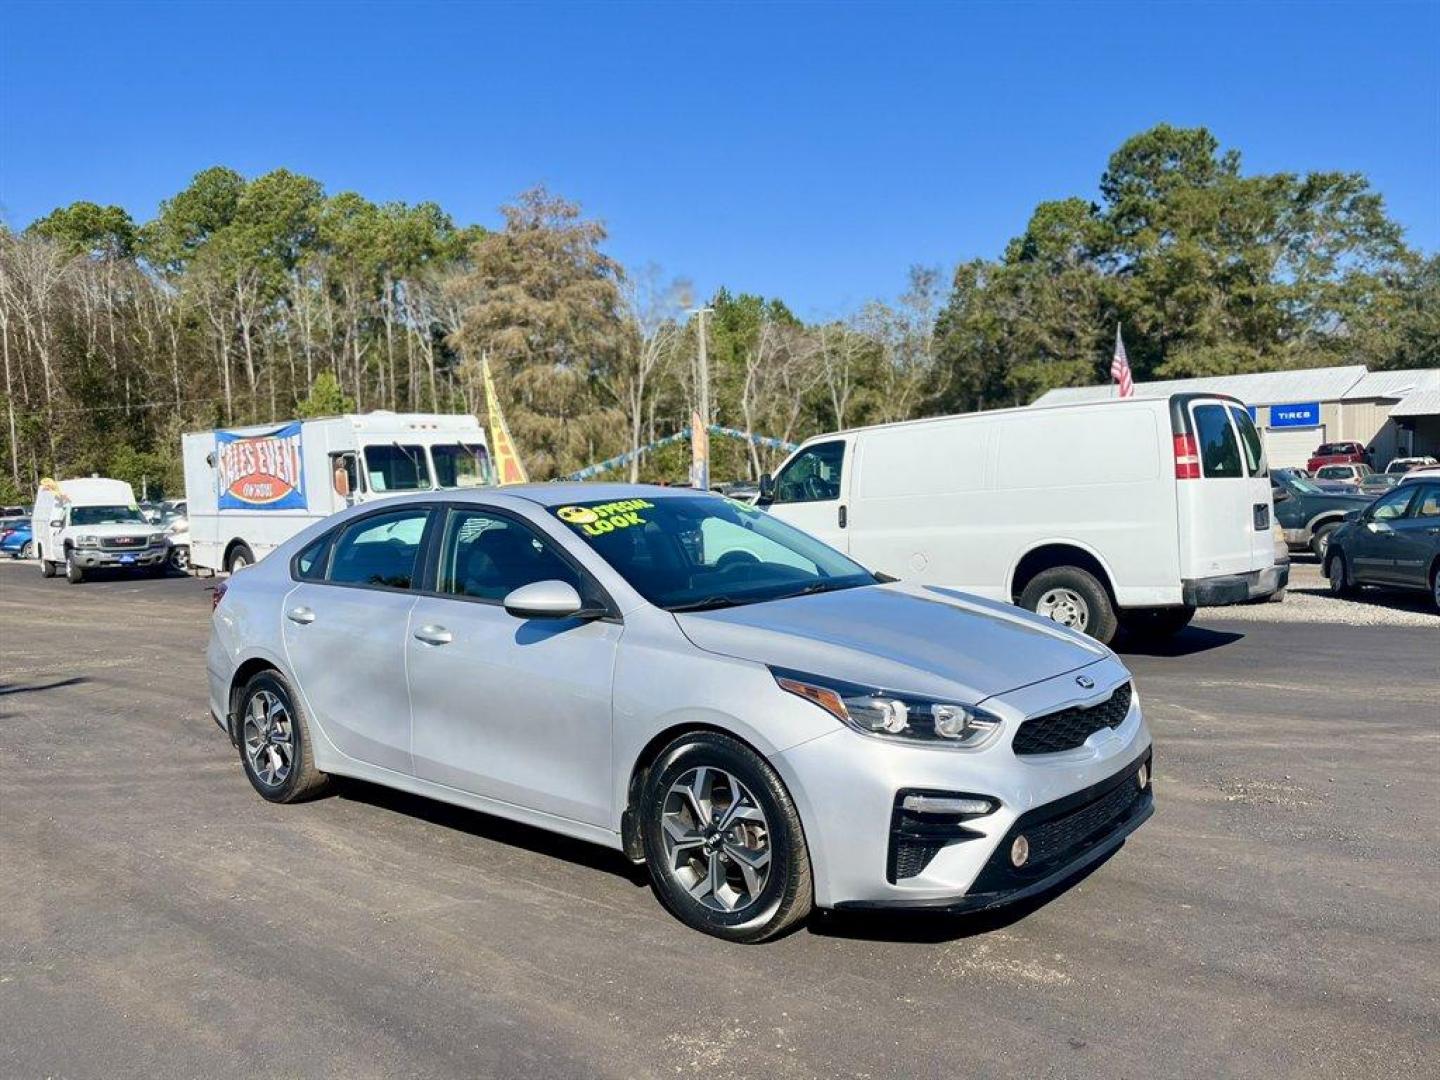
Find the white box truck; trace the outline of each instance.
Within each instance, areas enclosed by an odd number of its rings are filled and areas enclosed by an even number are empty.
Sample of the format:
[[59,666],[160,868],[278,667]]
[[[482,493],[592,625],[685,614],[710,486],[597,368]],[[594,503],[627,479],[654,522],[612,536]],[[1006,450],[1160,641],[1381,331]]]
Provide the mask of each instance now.
[[32,519],[32,537],[44,577],[52,577],[62,568],[71,585],[82,582],[87,571],[95,569],[143,570],[152,573],[164,573],[169,548],[164,532],[144,521],[130,483],[116,479],[93,477],[56,481],[48,478],[42,481],[36,496]]
[[760,505],[883,573],[1014,603],[1110,642],[1121,625],[1136,634],[1167,635],[1185,627],[1198,606],[1222,605],[1269,596],[1286,587],[1289,564],[1276,565],[1270,484],[1261,440],[1242,402],[1219,395],[1179,394],[1166,398],[1116,400],[1058,406],[1017,408],[899,423],[818,436],[807,441],[763,484]]
[[484,431],[475,416],[459,414],[403,414],[380,412],[217,430],[182,436],[191,566],[232,572],[256,561],[312,522],[355,503],[415,491],[472,487],[493,483],[494,477]]

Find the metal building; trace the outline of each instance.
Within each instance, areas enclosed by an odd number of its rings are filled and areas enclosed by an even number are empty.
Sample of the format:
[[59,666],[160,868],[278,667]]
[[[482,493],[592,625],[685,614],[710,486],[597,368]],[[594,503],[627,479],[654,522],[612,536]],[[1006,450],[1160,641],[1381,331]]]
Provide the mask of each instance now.
[[[1302,466],[1321,443],[1356,440],[1371,448],[1374,467],[1382,469],[1394,457],[1426,454],[1440,458],[1440,368],[1369,372],[1363,364],[1336,367],[1135,383],[1136,396],[1157,397],[1179,392],[1211,392],[1228,394],[1247,403],[1263,436],[1272,466]],[[1055,404],[1103,399],[1116,393],[1113,384],[1053,389],[1040,396],[1034,404]]]

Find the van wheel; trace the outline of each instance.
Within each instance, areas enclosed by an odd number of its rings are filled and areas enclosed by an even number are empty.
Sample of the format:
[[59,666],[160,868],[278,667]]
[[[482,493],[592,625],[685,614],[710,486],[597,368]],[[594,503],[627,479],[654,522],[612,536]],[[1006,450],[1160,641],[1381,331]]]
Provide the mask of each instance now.
[[1109,644],[1117,632],[1118,622],[1113,603],[1103,585],[1091,573],[1077,567],[1067,566],[1045,570],[1033,577],[1021,594],[1020,606],[1063,625],[1090,635],[1104,644]]
[[1194,606],[1180,606],[1133,609],[1122,612],[1119,617],[1122,628],[1130,635],[1142,640],[1156,640],[1170,637],[1184,629],[1191,621],[1196,611]]
[[78,584],[83,582],[84,578],[84,570],[79,564],[75,562],[72,554],[67,551],[65,562],[66,579],[71,584]]
[[231,575],[255,563],[255,557],[247,545],[241,544],[235,547],[230,554],[226,568]]
[[682,736],[665,749],[647,775],[638,806],[645,857],[656,895],[675,916],[697,930],[734,942],[753,943],[772,938],[802,920],[812,908],[813,890],[810,860],[798,812],[775,771],[740,741],[712,731]]

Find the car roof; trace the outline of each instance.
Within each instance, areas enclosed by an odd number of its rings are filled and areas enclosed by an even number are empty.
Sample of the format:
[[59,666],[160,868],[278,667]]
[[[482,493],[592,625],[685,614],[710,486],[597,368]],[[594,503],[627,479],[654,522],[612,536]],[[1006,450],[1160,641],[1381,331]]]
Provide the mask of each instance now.
[[[579,503],[612,502],[638,498],[650,500],[691,496],[722,497],[711,492],[685,487],[667,487],[645,484],[570,482],[538,483],[428,491],[409,492],[403,498],[408,502],[445,501],[463,502],[496,497],[519,498],[547,508]],[[383,502],[391,502],[393,497],[388,497]]]

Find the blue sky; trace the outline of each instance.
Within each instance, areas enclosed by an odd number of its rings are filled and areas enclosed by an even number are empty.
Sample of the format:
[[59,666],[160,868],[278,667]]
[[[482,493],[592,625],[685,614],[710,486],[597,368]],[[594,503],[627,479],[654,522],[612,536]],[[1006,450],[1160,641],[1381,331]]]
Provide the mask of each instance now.
[[0,27],[0,211],[14,228],[76,198],[121,204],[142,220],[200,169],[221,162],[251,176],[281,165],[377,200],[438,201],[461,222],[496,223],[498,204],[541,181],[608,223],[611,253],[632,267],[651,263],[708,291],[716,285],[780,296],[807,317],[842,313],[871,297],[896,295],[909,265],[996,256],[1040,199],[1094,194],[1107,156],[1124,138],[1157,122],[1208,126],[1254,170],[1356,169],[1369,175],[1417,247],[1440,247],[1440,2],[1343,4],[604,4],[23,4],[9,0]]

